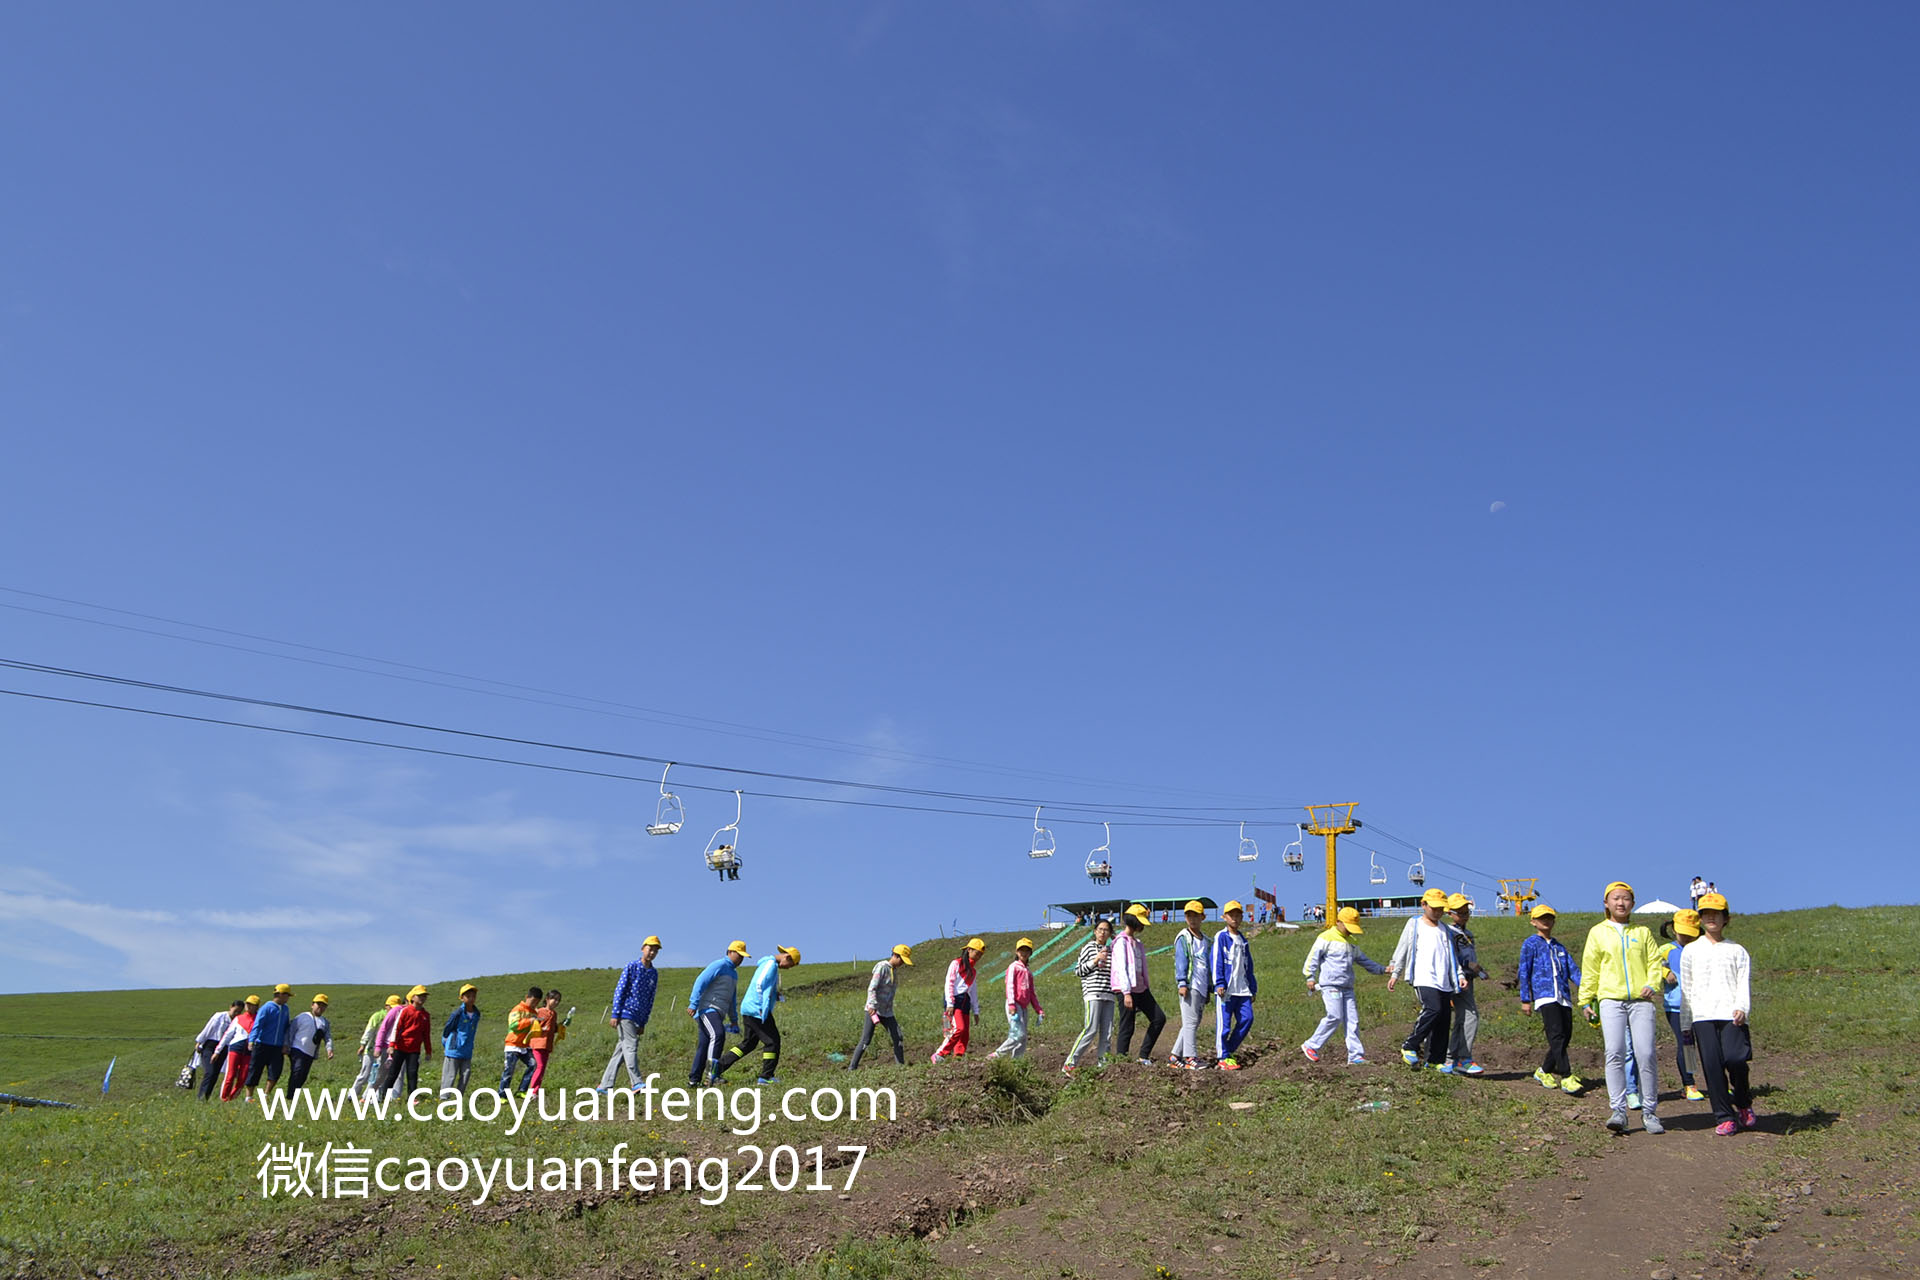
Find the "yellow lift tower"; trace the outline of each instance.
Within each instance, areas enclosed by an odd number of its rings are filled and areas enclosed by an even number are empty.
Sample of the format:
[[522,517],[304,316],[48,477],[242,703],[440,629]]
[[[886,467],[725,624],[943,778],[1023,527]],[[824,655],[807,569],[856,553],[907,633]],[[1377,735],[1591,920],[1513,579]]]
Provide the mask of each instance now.
[[1326,842],[1326,918],[1330,925],[1337,913],[1337,838],[1341,835],[1350,834],[1360,829],[1362,824],[1352,816],[1358,802],[1305,806],[1310,817],[1306,828],[1310,833],[1324,837]]
[[1513,914],[1517,917],[1523,916],[1527,910],[1526,904],[1537,900],[1539,896],[1537,889],[1539,877],[1505,878],[1500,880],[1501,891],[1499,895],[1500,901],[1511,904]]

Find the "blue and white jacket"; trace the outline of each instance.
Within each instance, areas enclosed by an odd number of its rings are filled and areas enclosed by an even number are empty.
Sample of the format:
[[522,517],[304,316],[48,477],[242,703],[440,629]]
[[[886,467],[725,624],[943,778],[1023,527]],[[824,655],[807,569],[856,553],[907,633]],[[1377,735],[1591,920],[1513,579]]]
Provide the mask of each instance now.
[[696,1016],[709,1009],[725,1013],[729,1022],[738,1022],[737,966],[729,954],[708,965],[697,978],[691,993],[688,1007]]
[[1211,994],[1213,985],[1211,976],[1210,959],[1211,944],[1204,934],[1194,932],[1183,928],[1176,938],[1174,945],[1175,986],[1186,985]]
[[1317,982],[1321,987],[1350,990],[1354,985],[1354,963],[1377,975],[1385,973],[1385,967],[1370,958],[1337,929],[1330,928],[1316,938],[1303,967],[1303,976]]
[[610,1016],[614,1019],[635,1022],[643,1027],[650,1019],[658,984],[658,970],[637,959],[625,967],[617,984],[613,998]]
[[1210,967],[1213,983],[1216,988],[1224,986],[1228,996],[1257,996],[1257,986],[1247,938],[1231,929],[1223,929],[1214,937],[1210,951]]
[[463,1002],[453,1009],[443,1026],[442,1036],[444,1057],[454,1059],[471,1059],[481,1014],[477,1007],[469,1011]]
[[763,1020],[771,1015],[773,1005],[784,998],[779,995],[780,971],[777,953],[766,956],[759,962],[751,980],[747,993],[740,1005],[741,1015]]
[[1572,1007],[1583,975],[1567,947],[1557,939],[1548,939],[1536,934],[1523,941],[1518,968],[1518,997],[1525,1003],[1563,1003]]

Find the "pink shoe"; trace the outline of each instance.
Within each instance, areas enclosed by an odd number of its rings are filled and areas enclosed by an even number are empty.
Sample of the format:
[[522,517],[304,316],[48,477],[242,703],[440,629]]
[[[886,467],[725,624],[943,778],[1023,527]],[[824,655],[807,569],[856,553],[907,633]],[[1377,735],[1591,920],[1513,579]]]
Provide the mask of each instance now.
[[1301,1048],[1304,1056],[1310,1062],[1316,1062],[1320,1061],[1321,1056],[1318,1050],[1310,1046],[1304,1045]]
[[1757,1117],[1752,1107],[1744,1107],[1737,1110],[1737,1117],[1742,1128],[1752,1129],[1757,1127]]
[[1738,1131],[1737,1122],[1729,1120],[1718,1124],[1715,1129],[1715,1133],[1720,1136],[1734,1136]]

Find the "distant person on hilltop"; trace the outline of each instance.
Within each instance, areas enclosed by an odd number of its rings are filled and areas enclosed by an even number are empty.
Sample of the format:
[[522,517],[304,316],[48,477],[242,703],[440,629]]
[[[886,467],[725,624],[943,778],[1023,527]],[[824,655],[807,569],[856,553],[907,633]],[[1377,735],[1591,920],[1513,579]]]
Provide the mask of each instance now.
[[1690,904],[1696,911],[1699,899],[1708,891],[1708,884],[1697,874],[1692,880],[1689,888]]
[[1181,1023],[1170,1058],[1170,1065],[1190,1070],[1199,1069],[1197,1042],[1198,1031],[1213,993],[1209,954],[1211,943],[1200,927],[1205,922],[1205,907],[1197,900],[1191,900],[1184,907],[1185,926],[1174,940],[1174,958],[1176,988],[1180,1002]]
[[897,1064],[905,1065],[904,1043],[895,1012],[896,971],[899,967],[913,965],[911,948],[904,943],[893,947],[889,956],[875,965],[871,975],[864,1011],[866,1018],[861,1037],[849,1061],[848,1070],[857,1069],[871,1041],[874,1027],[884,1027],[889,1034]]

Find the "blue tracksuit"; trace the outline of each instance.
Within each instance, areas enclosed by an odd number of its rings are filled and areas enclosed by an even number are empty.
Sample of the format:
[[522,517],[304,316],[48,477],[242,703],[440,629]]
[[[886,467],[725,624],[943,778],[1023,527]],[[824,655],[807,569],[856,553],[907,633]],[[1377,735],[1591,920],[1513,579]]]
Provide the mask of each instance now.
[[1223,1061],[1231,1058],[1252,1028],[1252,1001],[1258,990],[1248,943],[1244,936],[1231,929],[1223,929],[1213,940],[1210,950],[1210,966],[1218,1002],[1216,1029],[1218,1057]]
[[447,1059],[472,1059],[477,1029],[482,1016],[477,1008],[470,1010],[462,1003],[454,1008],[445,1022],[442,1034],[444,1055]]

